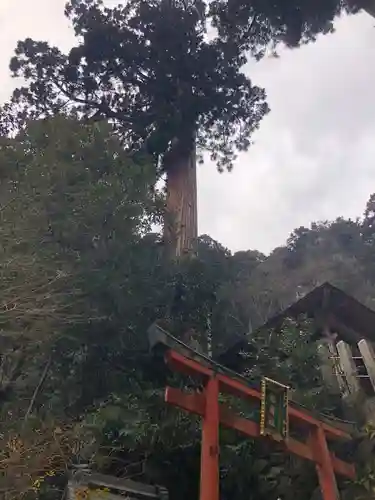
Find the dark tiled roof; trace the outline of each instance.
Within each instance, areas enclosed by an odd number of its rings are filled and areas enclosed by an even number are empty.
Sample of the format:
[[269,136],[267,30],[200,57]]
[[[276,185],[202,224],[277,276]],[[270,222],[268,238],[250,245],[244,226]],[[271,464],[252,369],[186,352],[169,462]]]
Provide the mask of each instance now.
[[[281,312],[270,318],[261,326],[255,332],[279,328],[287,317],[292,317],[296,318],[300,315],[305,315],[312,317],[318,313],[325,311],[335,318],[338,322],[349,330],[353,336],[351,341],[359,341],[362,337],[375,342],[375,312],[342,290],[327,282],[317,287],[297,301]],[[247,347],[248,343],[246,335],[243,338],[237,341],[223,353],[219,357],[219,362],[226,364],[235,365],[237,360],[239,360],[239,352]]]

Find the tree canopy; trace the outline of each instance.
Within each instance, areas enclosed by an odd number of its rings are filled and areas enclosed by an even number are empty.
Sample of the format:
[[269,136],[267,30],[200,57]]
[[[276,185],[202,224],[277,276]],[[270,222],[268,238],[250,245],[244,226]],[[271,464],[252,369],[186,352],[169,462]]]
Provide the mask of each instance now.
[[264,56],[266,48],[273,48],[282,43],[291,48],[314,41],[319,34],[326,34],[334,31],[334,19],[342,13],[355,13],[360,8],[365,6],[366,2],[346,0],[313,1],[309,0],[294,0],[286,2],[281,1],[239,0],[215,0],[209,5],[214,25],[218,28],[220,38],[227,42],[235,43],[243,50],[249,50],[251,54],[257,58]]
[[234,0],[216,0],[210,3],[203,0],[130,0],[109,9],[102,0],[70,0],[64,12],[72,23],[77,43],[66,53],[44,41],[36,41],[29,38],[19,41],[10,65],[12,75],[23,79],[25,86],[16,88],[10,100],[0,111],[0,134],[11,136],[25,126],[28,121],[63,114],[86,121],[108,121],[128,152],[146,154],[152,158],[159,175],[166,173],[166,202],[164,224],[164,241],[172,258],[194,253],[197,235],[196,158],[203,160],[203,153],[208,152],[219,171],[232,170],[237,153],[250,147],[253,134],[269,111],[265,90],[254,84],[242,69],[250,55],[260,60],[270,49],[274,52],[281,43],[294,47],[315,39],[318,34],[332,31],[334,18],[342,12],[355,12],[361,6],[340,0],[320,1],[265,2]]
[[[101,0],[71,0],[66,7],[65,14],[71,20],[78,43],[66,54],[42,41],[28,39],[19,42],[10,66],[13,75],[23,77],[27,85],[16,89],[10,102],[4,106],[1,115],[2,131],[7,133],[22,126],[28,119],[50,116],[60,112],[72,113],[85,118],[110,120],[129,149],[144,150],[158,157],[168,152],[176,142],[189,151],[194,138],[201,151],[208,150],[219,169],[232,168],[236,152],[249,148],[252,133],[257,129],[262,118],[269,110],[265,100],[265,91],[252,83],[242,70],[249,53],[260,59],[268,48],[283,43],[293,47],[314,40],[318,34],[332,31],[334,17],[343,12],[355,12],[359,7],[346,0],[275,2],[266,2],[234,0],[217,0],[211,3],[189,0],[143,2],[136,0],[111,8],[106,8]],[[211,24],[217,28],[217,35],[212,33]]]
[[173,141],[179,140],[189,148],[195,134],[198,146],[210,151],[219,168],[231,167],[236,150],[247,149],[251,133],[257,128],[262,117],[268,111],[264,90],[254,85],[240,70],[244,60],[238,51],[228,51],[219,39],[208,41],[205,35],[205,17],[199,17],[196,4],[183,2],[135,1],[110,9],[104,7],[100,1],[74,0],[66,8],[66,14],[72,22],[78,43],[66,54],[44,42],[38,42],[28,39],[19,43],[10,67],[14,75],[22,76],[29,84],[14,92],[11,105],[4,108],[2,116],[3,130],[8,131],[21,124],[27,119],[53,115],[58,111],[71,112],[94,119],[103,118],[111,120],[129,149],[144,150],[155,155],[163,154],[169,150]]

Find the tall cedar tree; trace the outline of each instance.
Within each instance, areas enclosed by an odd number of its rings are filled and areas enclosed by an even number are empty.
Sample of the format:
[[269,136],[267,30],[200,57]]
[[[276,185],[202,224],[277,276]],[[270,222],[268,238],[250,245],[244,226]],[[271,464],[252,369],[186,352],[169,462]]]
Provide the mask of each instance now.
[[268,109],[264,90],[256,86],[239,70],[245,61],[238,51],[227,52],[221,40],[207,41],[203,9],[185,2],[135,1],[111,9],[107,8],[98,0],[72,0],[67,6],[65,12],[73,24],[78,44],[66,54],[44,42],[38,42],[28,39],[19,43],[11,63],[12,74],[24,77],[29,85],[14,92],[11,103],[3,108],[2,123],[6,132],[30,118],[52,115],[61,110],[91,119],[109,119],[123,139],[125,147],[134,151],[145,149],[153,155],[162,172],[167,173],[167,203],[166,236],[173,239],[171,246],[177,255],[186,250],[190,250],[197,235],[195,142],[200,149],[209,150],[219,169],[232,168],[236,150],[246,150],[250,143],[249,138]]
[[[11,100],[2,110],[0,121],[4,134],[19,127],[29,118],[52,115],[62,111],[93,119],[107,119],[111,121],[128,149],[137,151],[142,149],[153,155],[161,173],[167,173],[167,216],[165,220],[165,236],[175,256],[191,250],[197,235],[196,168],[196,145],[199,151],[209,151],[219,170],[231,169],[237,152],[249,148],[250,137],[268,111],[264,90],[253,85],[241,71],[247,51],[259,58],[265,53],[266,48],[282,41],[291,47],[312,40],[317,34],[332,31],[333,17],[343,11],[354,11],[358,7],[348,3],[354,0],[250,0],[215,0],[207,4],[202,0],[134,0],[110,9],[104,6],[102,0],[71,0],[64,13],[72,21],[78,44],[66,54],[44,42],[37,42],[29,39],[19,42],[10,66],[13,75],[23,77],[27,83],[26,87],[16,89]],[[210,21],[218,30],[217,36],[208,41],[206,30]]]

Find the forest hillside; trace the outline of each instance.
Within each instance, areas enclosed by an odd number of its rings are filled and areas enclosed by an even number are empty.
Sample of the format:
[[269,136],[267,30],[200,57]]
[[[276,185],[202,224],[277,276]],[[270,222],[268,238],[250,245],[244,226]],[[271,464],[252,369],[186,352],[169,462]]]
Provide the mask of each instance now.
[[[371,197],[356,221],[340,218],[295,229],[284,245],[267,256],[253,249],[233,253],[205,234],[198,239],[196,259],[166,260],[161,235],[150,232],[161,216],[165,194],[154,191],[155,170],[147,155],[134,157],[126,153],[106,122],[86,124],[71,118],[58,117],[48,120],[33,121],[15,138],[1,139],[0,148],[0,240],[1,354],[0,377],[1,418],[0,437],[0,489],[5,500],[24,498],[47,500],[61,500],[69,468],[74,462],[86,463],[95,470],[167,485],[172,499],[190,499],[196,495],[199,469],[199,427],[196,420],[163,406],[162,392],[166,379],[150,367],[146,330],[155,319],[167,319],[178,337],[192,331],[204,350],[210,341],[216,354],[310,289],[328,280],[373,308],[375,303],[374,229],[375,197]],[[259,499],[277,498],[284,491],[282,498],[289,499],[291,482],[309,498],[316,489],[316,476],[309,466],[254,443],[223,432],[222,465],[222,498]],[[278,347],[265,353],[259,362],[263,371],[276,369],[285,376],[291,363],[294,367],[292,384],[305,395],[311,390],[311,404],[321,409],[327,403],[314,348],[309,342],[309,331],[301,332],[290,325],[278,339]],[[279,346],[288,354],[281,360]]]

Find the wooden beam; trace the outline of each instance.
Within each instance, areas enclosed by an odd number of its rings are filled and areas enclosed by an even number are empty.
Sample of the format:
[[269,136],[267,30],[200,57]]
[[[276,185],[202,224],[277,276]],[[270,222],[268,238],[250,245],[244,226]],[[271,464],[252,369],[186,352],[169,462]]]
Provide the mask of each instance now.
[[316,464],[316,468],[323,500],[338,500],[339,498],[338,490],[336,480],[334,467],[327,444],[325,434],[322,428],[316,428],[311,431],[309,439],[310,446]]
[[127,496],[120,496],[120,493],[129,495],[145,500],[158,500],[168,498],[167,490],[159,486],[154,486],[145,484],[131,480],[98,473],[90,471],[91,472],[77,470],[68,481],[68,499],[70,500],[69,491],[71,492],[71,500],[72,500],[78,497],[73,495],[74,491],[85,487],[98,489],[105,488],[114,490],[119,493],[112,497],[117,499],[124,498]]
[[[200,416],[204,416],[205,410],[205,398],[204,394],[193,393],[189,394],[175,388],[167,387],[165,393],[165,401],[186,411],[196,414]],[[225,426],[236,430],[249,437],[260,437],[259,425],[253,421],[237,416],[230,410],[221,404],[219,408],[220,423]],[[289,438],[284,445],[286,450],[291,453],[311,461],[320,461],[319,455],[314,456],[309,446],[295,439]],[[332,453],[330,455],[335,472],[351,479],[355,479],[355,466],[339,459]]]
[[375,357],[374,350],[370,342],[365,339],[361,339],[358,343],[358,347],[361,354],[370,380],[374,390],[375,390]]
[[217,377],[213,377],[208,380],[203,398],[203,415],[202,430],[201,453],[200,491],[200,500],[219,500],[219,425],[220,421],[219,412],[219,387]]
[[213,371],[209,368],[192,359],[186,357],[180,354],[173,349],[169,349],[165,354],[165,361],[169,367],[173,370],[184,374],[188,376],[204,376],[208,378],[212,375]]
[[350,345],[342,340],[340,340],[336,345],[337,350],[342,371],[345,376],[349,391],[349,393],[354,394],[358,394],[361,389],[358,377],[357,376],[357,370],[356,366],[351,349]]
[[[206,366],[201,365],[198,361],[187,358],[173,350],[168,350],[165,356],[166,363],[174,370],[190,376],[202,376],[207,379],[214,375],[214,371]],[[328,424],[320,421],[308,413],[290,405],[288,410],[290,420],[298,421],[299,424],[303,424],[308,427],[321,427],[329,438],[351,439],[351,437],[347,432]],[[249,386],[237,379],[231,378],[218,372],[216,376],[218,380],[220,390],[225,393],[235,395],[242,398],[248,397],[261,400],[261,392]]]

